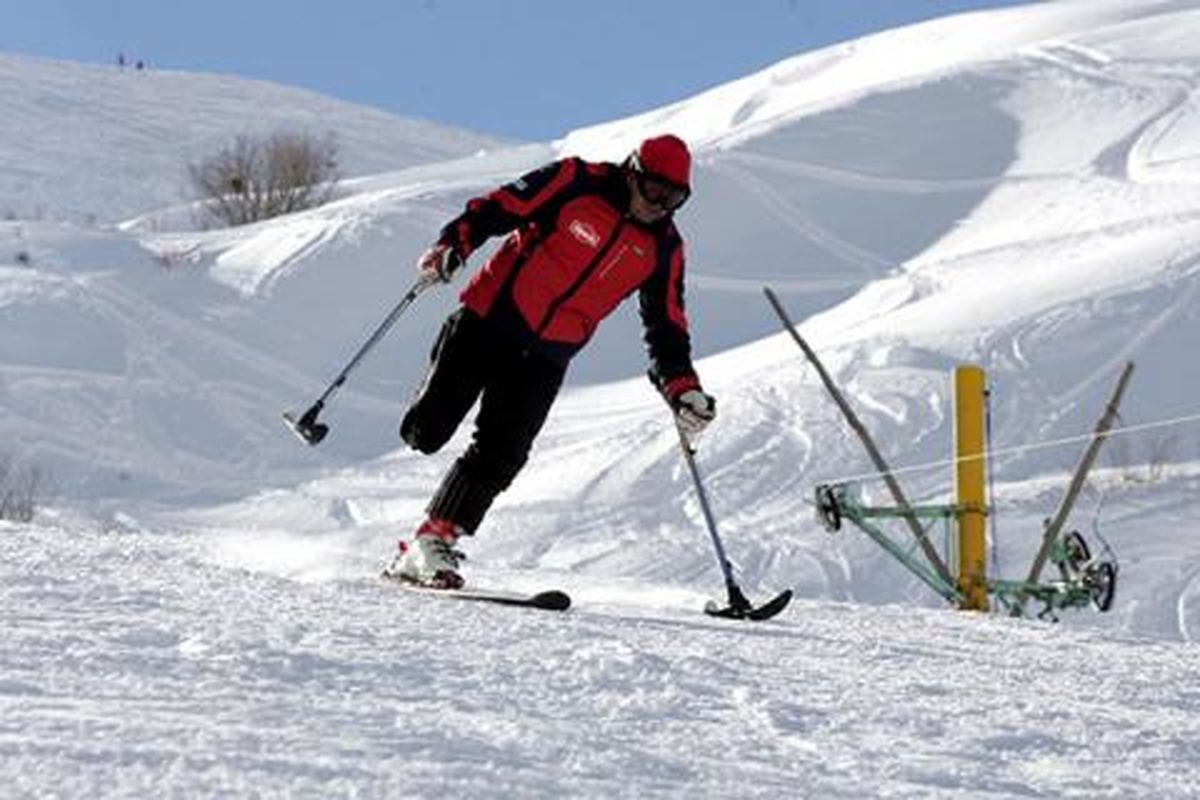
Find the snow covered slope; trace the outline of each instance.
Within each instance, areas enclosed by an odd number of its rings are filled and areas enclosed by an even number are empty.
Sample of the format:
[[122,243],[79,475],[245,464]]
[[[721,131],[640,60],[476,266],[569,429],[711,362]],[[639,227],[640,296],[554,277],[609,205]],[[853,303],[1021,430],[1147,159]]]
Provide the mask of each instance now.
[[357,176],[467,154],[499,145],[501,140],[428,122],[412,120],[296,88],[231,76],[79,64],[0,53],[0,106],[5,110],[0,133],[0,216],[112,223],[158,207],[181,203],[190,198],[186,181],[186,164],[208,157],[238,134],[270,133],[279,130],[306,132],[318,137],[334,132],[344,175]]
[[0,770],[7,796],[204,797],[843,798],[884,797],[1193,797],[1200,774],[1196,648],[903,607],[874,609],[804,600],[783,621],[753,625],[713,620],[678,610],[653,612],[604,603],[562,615],[473,606],[407,595],[363,577],[301,585],[269,573],[231,571],[208,562],[203,540],[116,528],[101,531],[62,519],[40,528],[0,525],[0,600],[5,610],[5,646],[0,653]]
[[[153,210],[112,229],[15,220],[0,227],[0,443],[57,474],[64,508],[30,525],[0,526],[4,627],[14,644],[0,654],[3,777],[21,793],[163,793],[592,796],[1193,796],[1200,771],[1195,665],[1200,624],[1200,402],[1194,350],[1200,339],[1200,106],[1200,7],[1194,2],[1052,2],[934,21],[802,56],[665,109],[544,142],[360,177],[338,203],[241,230],[199,233],[173,225],[173,210]],[[698,145],[696,196],[680,215],[690,250],[689,308],[704,384],[718,396],[720,415],[697,454],[739,581],[755,600],[792,585],[801,597],[785,615],[762,627],[708,620],[696,612],[721,579],[665,408],[645,384],[633,315],[612,320],[578,363],[526,469],[467,547],[467,578],[479,586],[565,587],[578,606],[561,618],[397,597],[372,579],[398,536],[408,534],[468,430],[432,459],[395,449],[394,427],[453,292],[424,296],[323,416],[334,429],[320,449],[304,448],[282,430],[278,412],[310,403],[411,281],[412,258],[469,194],[566,151],[618,158],[645,132],[675,127]],[[1138,363],[1119,425],[1069,524],[1120,557],[1120,590],[1111,614],[1071,613],[1060,626],[954,613],[858,533],[825,534],[808,503],[815,482],[857,476],[870,499],[885,499],[868,461],[758,292],[774,284],[917,500],[945,501],[950,489],[950,368],[966,360],[986,367],[993,386],[993,575],[1022,576],[1124,359]]]
[[[1042,435],[1077,432],[1091,421],[1117,361],[1154,346],[1134,385],[1143,418],[1173,417],[1195,392],[1195,379],[1173,365],[1192,332],[1196,183],[1189,177],[1194,67],[1185,36],[1197,13],[1186,4],[1093,2],[1042,4],[932,22],[798,57],[755,76],[622,124],[575,132],[556,145],[529,145],[352,181],[348,197],[325,208],[230,232],[170,231],[171,213],[144,215],[121,231],[84,232],[77,248],[74,230],[15,223],[0,228],[0,262],[18,270],[8,307],[18,324],[4,357],[30,377],[10,383],[5,431],[23,441],[34,428],[72,494],[145,494],[163,471],[174,488],[228,494],[256,481],[287,482],[293,468],[356,460],[392,449],[395,421],[422,371],[428,343],[453,299],[449,291],[424,299],[360,372],[335,413],[337,431],[317,457],[279,441],[269,412],[307,402],[321,390],[409,284],[413,257],[469,194],[566,151],[618,158],[632,140],[669,122],[700,145],[696,197],[680,215],[690,252],[690,310],[697,353],[720,353],[778,330],[758,291],[763,282],[777,287],[799,320],[854,296],[811,328],[829,346],[857,343],[846,364],[861,373],[866,350],[877,367],[892,359],[939,370],[962,358],[1000,369],[999,418]],[[628,307],[606,325],[572,369],[575,384],[639,374],[642,357],[635,315]],[[84,280],[125,298],[126,314],[107,310],[107,299],[29,290],[30,269],[50,281]],[[155,355],[141,358],[121,344],[89,376],[88,352],[102,343],[147,341]],[[213,454],[182,470],[195,448],[174,445],[197,429]],[[79,346],[29,347],[52,319],[56,337]],[[258,418],[239,421],[218,408],[245,408]],[[113,448],[102,434],[119,434],[134,445]],[[101,467],[81,473],[70,456]],[[144,302],[158,314],[127,314]],[[192,398],[208,396],[195,414]]]

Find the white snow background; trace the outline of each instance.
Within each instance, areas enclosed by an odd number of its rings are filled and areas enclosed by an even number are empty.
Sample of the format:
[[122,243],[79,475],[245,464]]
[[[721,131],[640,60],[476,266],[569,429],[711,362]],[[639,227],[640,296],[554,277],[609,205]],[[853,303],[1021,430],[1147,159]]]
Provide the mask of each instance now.
[[[805,54],[676,104],[543,143],[520,144],[393,116],[262,81],[0,57],[0,452],[50,473],[56,492],[31,524],[0,523],[0,795],[15,797],[1196,797],[1200,795],[1200,369],[1200,1],[1076,0],[949,17]],[[624,308],[579,359],[527,467],[468,546],[467,578],[478,587],[565,588],[577,602],[566,615],[477,606],[403,593],[375,579],[397,538],[408,534],[470,428],[432,459],[402,450],[394,431],[458,286],[423,295],[322,415],[333,431],[318,449],[288,435],[279,414],[311,403],[413,281],[412,260],[469,196],[564,153],[619,160],[641,137],[670,129],[695,146],[695,197],[678,215],[689,249],[689,311],[700,373],[720,410],[697,455],[740,584],[755,601],[792,586],[799,597],[781,617],[763,624],[716,620],[699,613],[706,599],[724,599],[721,577],[665,407],[646,383],[636,314]],[[814,484],[858,475],[869,499],[887,501],[868,458],[760,294],[773,285],[883,447],[913,500],[944,503],[950,496],[950,372],[957,363],[982,364],[992,384],[993,574],[1022,577],[1125,360],[1137,364],[1117,425],[1069,523],[1121,564],[1115,609],[1067,613],[1059,624],[953,611],[853,528],[831,537],[813,517]],[[184,164],[236,133],[284,126],[337,133],[348,175],[335,203],[238,230],[196,231],[181,192]]]

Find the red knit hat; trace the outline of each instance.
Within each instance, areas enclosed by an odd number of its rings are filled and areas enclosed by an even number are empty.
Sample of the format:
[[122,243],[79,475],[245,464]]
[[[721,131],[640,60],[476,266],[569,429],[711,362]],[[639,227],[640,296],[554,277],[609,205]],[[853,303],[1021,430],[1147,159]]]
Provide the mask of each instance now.
[[677,185],[690,188],[690,171],[691,157],[686,143],[676,136],[668,134],[660,136],[648,138],[640,144],[635,154],[637,165],[642,171],[662,178]]

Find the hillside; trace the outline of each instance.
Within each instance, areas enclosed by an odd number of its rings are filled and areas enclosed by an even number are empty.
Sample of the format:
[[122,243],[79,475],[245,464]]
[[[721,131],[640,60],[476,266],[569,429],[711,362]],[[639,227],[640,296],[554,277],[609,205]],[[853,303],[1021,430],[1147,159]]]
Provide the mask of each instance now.
[[153,209],[184,203],[191,198],[185,165],[210,156],[237,135],[299,130],[317,137],[334,134],[344,175],[354,177],[472,153],[504,144],[501,140],[424,121],[408,119],[300,89],[228,75],[186,73],[177,71],[120,69],[115,65],[89,65],[0,53],[0,106],[6,110],[0,132],[0,219],[47,219],[93,224],[117,222]]

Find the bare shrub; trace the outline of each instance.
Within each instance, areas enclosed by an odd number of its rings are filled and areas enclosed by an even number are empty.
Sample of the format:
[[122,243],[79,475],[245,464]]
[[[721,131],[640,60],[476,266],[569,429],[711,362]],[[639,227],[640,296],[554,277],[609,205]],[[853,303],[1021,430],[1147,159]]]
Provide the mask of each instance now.
[[1130,441],[1127,436],[1115,435],[1105,440],[1104,446],[1101,452],[1101,459],[1111,468],[1117,471],[1123,481],[1129,483],[1138,481],[1139,477]]
[[1178,460],[1182,442],[1178,437],[1170,434],[1153,434],[1149,432],[1142,432],[1138,434],[1112,437],[1106,444],[1108,465],[1118,470],[1121,478],[1125,483],[1146,484],[1157,483],[1166,477],[1170,466]]
[[189,183],[197,199],[201,200],[200,223],[206,227],[237,226],[317,206],[331,199],[339,176],[338,149],[335,139],[330,135],[320,138],[307,133],[279,132],[263,137],[241,134],[214,155],[188,166]]
[[48,486],[45,475],[39,467],[18,468],[11,457],[0,453],[0,519],[18,522],[28,522],[32,520],[40,504],[47,494]]

